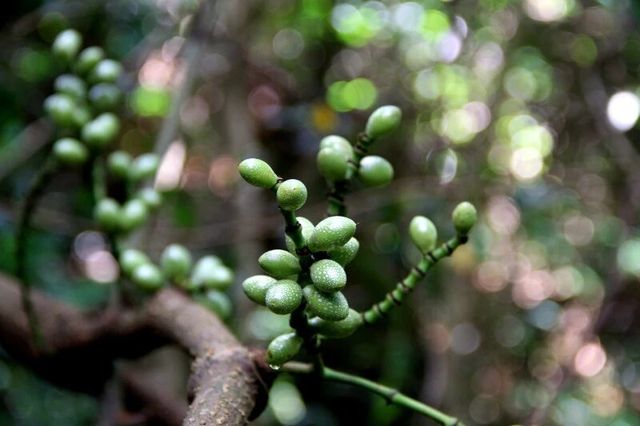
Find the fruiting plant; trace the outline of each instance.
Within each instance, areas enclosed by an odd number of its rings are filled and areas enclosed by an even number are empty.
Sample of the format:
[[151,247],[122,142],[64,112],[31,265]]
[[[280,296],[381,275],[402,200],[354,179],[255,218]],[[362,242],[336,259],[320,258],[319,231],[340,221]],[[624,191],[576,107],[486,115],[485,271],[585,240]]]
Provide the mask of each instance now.
[[[462,202],[452,211],[452,220],[456,233],[454,237],[438,246],[438,231],[431,220],[423,216],[414,216],[409,225],[410,238],[422,254],[421,259],[411,270],[383,299],[362,312],[352,309],[342,290],[348,283],[348,275],[344,268],[357,256],[360,244],[357,238],[357,223],[347,216],[345,198],[353,182],[357,180],[366,186],[378,187],[388,184],[393,179],[393,167],[385,158],[368,154],[369,147],[376,141],[396,129],[401,122],[401,112],[396,106],[383,106],[374,111],[369,118],[365,130],[353,145],[343,137],[332,135],[322,139],[317,157],[317,168],[329,185],[327,217],[316,224],[298,214],[307,200],[307,188],[300,180],[280,178],[266,161],[254,158],[243,160],[239,166],[240,175],[252,185],[272,191],[275,195],[285,223],[286,250],[280,249],[268,250],[257,261],[266,274],[249,277],[243,283],[243,289],[248,298],[279,315],[289,315],[289,323],[294,332],[280,335],[271,341],[266,352],[266,361],[275,370],[312,373],[329,380],[341,381],[363,387],[386,398],[390,401],[423,414],[445,425],[461,424],[458,420],[384,386],[356,376],[334,370],[324,365],[322,357],[322,340],[349,337],[361,327],[379,322],[393,309],[400,306],[430,269],[441,259],[452,254],[458,246],[467,242],[468,236],[477,219],[476,209],[469,202]],[[292,362],[303,350],[311,360],[311,365]]]

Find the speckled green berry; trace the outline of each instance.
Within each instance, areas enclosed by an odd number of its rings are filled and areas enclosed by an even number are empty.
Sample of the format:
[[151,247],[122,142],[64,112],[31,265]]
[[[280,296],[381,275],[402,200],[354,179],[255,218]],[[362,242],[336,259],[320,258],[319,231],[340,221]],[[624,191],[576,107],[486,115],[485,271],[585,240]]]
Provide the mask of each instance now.
[[123,179],[127,177],[132,161],[131,155],[126,152],[118,150],[113,152],[108,156],[107,161],[107,168],[110,174],[114,177],[119,179]]
[[211,311],[217,314],[220,318],[225,319],[231,315],[233,309],[231,299],[224,293],[217,290],[209,290],[205,293],[196,295],[194,297],[196,301]]
[[358,252],[360,246],[359,242],[356,238],[352,237],[347,243],[342,246],[335,249],[329,251],[328,254],[331,259],[339,263],[340,265],[345,266],[349,264],[356,256]]
[[279,336],[272,340],[268,346],[266,354],[266,360],[269,365],[273,367],[279,367],[283,364],[292,359],[297,355],[301,348],[303,343],[303,339],[294,333],[287,333]]
[[438,236],[437,229],[431,220],[423,216],[415,216],[411,221],[409,227],[410,238],[422,253],[426,253],[434,249],[436,245]]
[[219,290],[224,290],[228,288],[234,283],[235,275],[231,269],[225,266],[217,256],[209,255],[199,259],[194,268],[190,280],[192,288],[207,288]]
[[340,181],[345,179],[347,172],[349,163],[348,162],[351,157],[343,151],[333,148],[323,148],[317,153],[316,162],[318,170],[323,177],[330,181]]
[[323,259],[312,264],[310,268],[310,277],[315,287],[319,290],[325,292],[332,292],[340,290],[346,285],[347,279],[346,273],[340,264],[335,261],[328,259]]
[[146,179],[152,178],[155,174],[159,165],[159,159],[157,155],[152,153],[147,153],[139,156],[134,159],[130,168],[128,176],[129,180],[133,182],[137,182]]
[[[298,216],[297,220],[300,225],[302,229],[301,230],[304,241],[304,245],[306,245],[313,232],[315,228],[313,224],[307,219],[303,217]],[[291,238],[287,235],[285,235],[285,240],[286,246],[288,251],[294,254],[296,253],[296,249],[295,244]]]
[[146,205],[143,201],[134,198],[126,202],[121,209],[121,215],[119,219],[120,223],[120,228],[122,231],[129,232],[143,224],[146,220],[148,216],[148,209]]
[[349,309],[348,303],[344,295],[340,292],[325,293],[318,290],[313,286],[306,286],[304,293],[310,311],[315,315],[327,321],[339,321],[345,319],[348,315]]
[[126,275],[130,276],[137,267],[146,263],[150,263],[150,261],[146,254],[139,250],[133,249],[124,249],[119,258],[119,263],[122,270]]
[[122,65],[118,62],[114,60],[108,59],[103,59],[95,65],[90,74],[89,80],[94,83],[113,83],[117,81],[122,72]]
[[82,41],[82,36],[76,31],[69,28],[68,30],[62,31],[55,39],[52,45],[52,52],[56,57],[65,62],[71,62],[76,56],[81,47]]
[[164,274],[168,279],[176,280],[180,281],[187,277],[192,267],[192,261],[191,252],[183,246],[179,244],[171,244],[164,249],[161,258],[161,267]]
[[46,98],[44,102],[44,108],[47,113],[58,126],[63,127],[73,127],[77,124],[74,115],[77,106],[72,97],[64,94],[55,94]]
[[122,210],[118,202],[110,198],[104,198],[98,201],[94,209],[94,219],[100,227],[108,231],[113,231],[118,229],[120,225]]
[[81,99],[85,97],[86,93],[86,85],[84,81],[80,78],[74,75],[70,74],[64,74],[57,77],[54,83],[54,89],[58,92],[70,96],[75,99]]
[[476,222],[477,220],[477,210],[471,203],[467,202],[462,202],[456,206],[452,213],[452,220],[457,233],[461,235],[467,235]]
[[367,122],[365,131],[368,136],[373,139],[380,137],[389,133],[396,129],[399,125],[401,120],[401,111],[397,106],[386,105],[378,108],[371,114]]
[[358,176],[361,182],[367,186],[374,187],[384,186],[390,183],[394,175],[394,171],[392,165],[385,159],[379,156],[365,156],[360,162],[358,172]]
[[164,278],[159,268],[151,263],[144,263],[144,264],[137,266],[133,271],[131,275],[131,280],[140,288],[147,291],[155,291],[162,287],[164,283]]
[[346,244],[353,236],[356,229],[356,225],[354,221],[346,217],[340,216],[333,216],[323,220],[317,224],[309,240],[309,249],[315,252],[332,250]]
[[118,119],[114,114],[108,113],[103,113],[83,126],[81,134],[82,134],[82,140],[90,146],[96,148],[103,148],[116,137],[120,129],[120,124]]
[[330,135],[325,137],[321,140],[319,148],[322,150],[326,148],[331,148],[342,152],[346,155],[349,160],[353,155],[353,148],[350,142],[344,138],[340,136],[334,135]]
[[358,312],[352,309],[349,309],[348,315],[345,319],[338,321],[327,321],[317,317],[312,318],[309,322],[310,326],[315,329],[316,332],[327,338],[334,338],[334,339],[347,337],[353,334],[362,324],[362,317]]
[[254,158],[249,158],[241,162],[238,168],[240,174],[245,181],[252,185],[268,189],[272,188],[276,184],[278,177],[269,165],[269,164],[262,160]]
[[267,290],[277,282],[277,280],[267,275],[256,275],[248,278],[243,281],[242,285],[244,292],[249,299],[258,304],[262,305],[266,305],[265,299]]
[[59,163],[68,166],[76,166],[85,163],[89,154],[87,148],[82,143],[75,139],[71,138],[63,138],[56,141],[53,146],[53,152],[55,157]]
[[301,268],[297,257],[287,251],[279,249],[271,250],[264,253],[259,257],[258,262],[264,271],[276,278],[285,278],[300,272]]
[[300,305],[303,295],[302,290],[298,284],[298,283],[292,280],[279,280],[268,288],[265,295],[265,303],[268,309],[277,314],[282,315],[291,313]]
[[92,106],[98,111],[108,111],[116,109],[122,100],[122,92],[116,85],[109,83],[100,83],[93,86],[89,91],[88,98]]
[[137,193],[136,197],[144,202],[149,210],[154,210],[158,208],[162,203],[162,195],[157,191],[152,188],[144,188]]
[[103,49],[99,47],[94,46],[83,49],[80,53],[76,61],[75,66],[75,71],[81,75],[87,75],[105,56]]
[[277,200],[279,205],[283,210],[290,211],[297,211],[304,205],[307,199],[307,188],[301,181],[294,179],[289,179],[282,182],[277,189]]

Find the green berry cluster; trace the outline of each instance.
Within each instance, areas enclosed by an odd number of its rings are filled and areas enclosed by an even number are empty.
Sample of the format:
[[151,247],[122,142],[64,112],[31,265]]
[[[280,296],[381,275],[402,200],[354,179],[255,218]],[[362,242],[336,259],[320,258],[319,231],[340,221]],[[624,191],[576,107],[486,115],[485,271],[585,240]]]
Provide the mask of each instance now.
[[[434,250],[438,241],[438,232],[436,227],[432,221],[424,216],[415,216],[411,221],[409,225],[409,234],[414,245],[425,255],[426,255]],[[457,205],[452,213],[452,221],[457,235],[462,238],[466,239],[469,232],[475,224],[477,220],[477,212],[474,206],[470,203],[465,201]]]

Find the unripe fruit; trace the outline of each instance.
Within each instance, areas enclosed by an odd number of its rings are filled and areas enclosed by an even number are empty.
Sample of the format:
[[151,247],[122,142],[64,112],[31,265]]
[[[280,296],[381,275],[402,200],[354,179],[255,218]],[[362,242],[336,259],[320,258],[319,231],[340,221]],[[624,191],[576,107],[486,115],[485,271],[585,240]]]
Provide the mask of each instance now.
[[70,29],[61,32],[55,39],[52,45],[52,51],[55,56],[66,62],[70,62],[77,55],[82,43],[82,36],[75,30]]
[[419,249],[422,253],[426,253],[434,249],[436,245],[438,235],[436,227],[431,220],[423,216],[416,216],[410,221],[409,230],[410,236],[413,242]]
[[44,102],[44,109],[57,125],[61,127],[71,127],[76,125],[76,121],[74,115],[77,106],[73,99],[69,96],[64,94],[55,94],[46,98]]
[[389,133],[398,127],[401,119],[401,110],[395,106],[388,105],[380,107],[371,114],[367,122],[365,132],[370,138],[374,139]]
[[365,156],[360,162],[358,173],[359,179],[367,186],[374,187],[387,185],[393,179],[394,173],[392,165],[385,159],[379,156]]
[[282,315],[291,313],[300,305],[303,295],[302,290],[298,284],[298,283],[292,280],[279,280],[268,288],[265,295],[265,305],[274,313]]
[[255,275],[244,280],[242,284],[244,292],[250,300],[261,305],[265,305],[265,301],[266,293],[270,287],[274,285],[277,281],[277,280],[269,276],[263,275]]
[[131,155],[123,151],[118,150],[113,152],[108,156],[107,161],[107,168],[109,172],[112,176],[117,178],[124,179],[128,175],[130,167],[131,167],[132,159]]
[[270,189],[277,183],[278,177],[269,165],[265,161],[254,158],[243,160],[239,165],[239,172],[244,180],[250,184],[259,187]]
[[157,191],[151,188],[145,188],[137,193],[136,197],[144,202],[148,208],[148,209],[152,210],[157,208],[161,205],[162,201],[162,195]]
[[95,65],[90,74],[90,81],[94,83],[112,83],[116,82],[122,72],[122,67],[120,63],[114,60],[108,59],[103,59]]
[[122,270],[125,274],[130,276],[137,267],[144,264],[150,263],[149,258],[141,251],[134,249],[125,249],[121,254],[119,258],[119,263]]
[[477,210],[471,203],[467,202],[462,202],[456,206],[452,214],[452,220],[455,228],[458,234],[463,235],[467,235],[476,222],[477,220]]
[[317,317],[313,318],[309,321],[310,326],[314,328],[320,334],[327,338],[344,338],[353,334],[362,324],[362,317],[358,312],[352,309],[349,309],[348,315],[345,319],[338,321],[327,321]]
[[163,272],[168,279],[177,280],[183,280],[188,275],[192,265],[192,258],[190,253],[184,246],[177,244],[171,244],[164,249],[161,258],[161,267]]
[[340,265],[345,266],[349,264],[356,256],[358,252],[360,245],[356,238],[352,237],[347,243],[342,246],[335,249],[329,251],[328,254],[331,259],[339,263]]
[[148,154],[143,154],[134,159],[129,171],[128,177],[130,181],[137,182],[146,179],[152,178],[155,174],[159,165],[159,159],[157,155],[152,153],[146,153]]
[[309,249],[315,252],[322,251],[326,251],[345,245],[355,233],[356,225],[354,221],[346,217],[340,216],[333,216],[323,220],[317,224],[309,240]]
[[346,273],[340,264],[332,260],[327,259],[323,259],[312,264],[310,268],[310,277],[315,287],[319,290],[325,292],[334,292],[340,290],[346,285],[347,279]]
[[131,280],[142,289],[149,291],[153,291],[162,287],[164,283],[164,278],[159,268],[151,263],[146,263],[136,267],[131,275]]
[[93,46],[86,48],[81,51],[75,64],[75,68],[76,72],[82,75],[88,74],[105,56],[104,52],[102,48]]
[[321,140],[319,148],[322,150],[326,148],[331,148],[344,153],[349,160],[353,155],[353,148],[350,142],[344,138],[340,136],[334,135],[330,135],[325,137]]
[[304,205],[307,199],[307,188],[301,181],[294,179],[288,179],[280,184],[277,190],[277,200],[279,205],[283,210],[290,211],[297,211]]
[[343,151],[332,148],[324,148],[319,151],[316,159],[317,163],[317,167],[321,175],[330,181],[340,181],[345,179],[347,172],[349,163],[348,162],[351,157]]
[[258,261],[261,267],[269,274],[276,278],[284,278],[299,273],[301,268],[297,257],[285,250],[275,249],[276,250],[271,250],[264,253],[259,257]]
[[77,105],[73,113],[73,123],[77,128],[81,128],[91,120],[91,114],[89,110],[86,106],[82,105]]
[[56,141],[53,146],[53,152],[57,160],[62,164],[69,166],[74,166],[82,164],[87,160],[89,154],[87,148],[82,143],[75,139],[69,138],[64,138]]
[[194,296],[197,302],[218,315],[222,319],[228,318],[232,312],[232,304],[230,298],[223,292],[216,290],[209,290],[203,295],[198,295]]
[[218,257],[212,255],[203,257],[196,262],[190,280],[190,285],[192,289],[203,288],[208,288],[220,290],[224,290],[233,284],[235,277],[233,271],[224,265]]
[[120,128],[119,120],[114,114],[108,113],[103,113],[83,126],[82,131],[82,140],[90,146],[97,148],[103,148],[117,136]]
[[120,223],[120,229],[126,232],[133,230],[144,223],[148,216],[148,210],[145,203],[138,199],[131,199],[124,204],[121,211],[121,215],[119,219]]
[[119,104],[122,97],[122,93],[118,87],[110,83],[100,83],[90,88],[88,96],[90,102],[96,110],[101,111],[114,110]]
[[64,74],[57,77],[54,83],[54,87],[57,92],[67,95],[75,99],[81,99],[85,97],[86,93],[86,85],[83,80],[76,76],[71,74]]
[[278,367],[295,357],[302,347],[303,339],[294,333],[287,333],[289,334],[284,334],[277,337],[268,345],[266,356],[266,360],[269,365],[274,367]]
[[[303,238],[305,242],[304,245],[306,245],[309,239],[315,228],[313,224],[307,219],[299,216],[297,220],[300,225],[302,229],[301,230]],[[295,254],[296,250],[295,244],[291,238],[287,235],[285,235],[285,240],[286,246],[288,251]]]
[[349,310],[348,303],[344,295],[340,292],[325,293],[318,290],[313,286],[306,286],[304,294],[311,312],[322,319],[329,321],[339,321],[344,319],[348,316]]
[[98,225],[108,231],[113,231],[119,228],[121,217],[121,207],[116,201],[110,198],[104,198],[98,201],[94,209],[94,218]]

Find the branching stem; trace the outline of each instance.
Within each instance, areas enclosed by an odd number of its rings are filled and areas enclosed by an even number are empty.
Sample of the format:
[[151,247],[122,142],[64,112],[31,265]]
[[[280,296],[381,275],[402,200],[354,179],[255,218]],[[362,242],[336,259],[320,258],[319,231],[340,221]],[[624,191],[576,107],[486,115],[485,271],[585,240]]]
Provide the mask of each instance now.
[[354,147],[354,157],[349,161],[345,180],[334,182],[330,192],[327,197],[328,202],[327,213],[328,216],[340,215],[342,216],[346,215],[345,195],[349,193],[353,177],[357,175],[360,163],[363,157],[367,154],[369,145],[374,141],[364,133],[361,133]]

